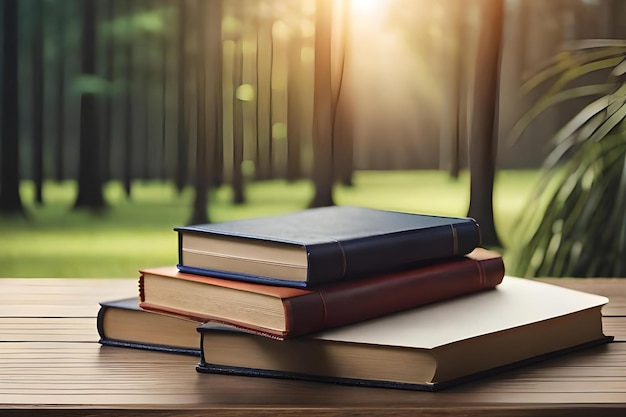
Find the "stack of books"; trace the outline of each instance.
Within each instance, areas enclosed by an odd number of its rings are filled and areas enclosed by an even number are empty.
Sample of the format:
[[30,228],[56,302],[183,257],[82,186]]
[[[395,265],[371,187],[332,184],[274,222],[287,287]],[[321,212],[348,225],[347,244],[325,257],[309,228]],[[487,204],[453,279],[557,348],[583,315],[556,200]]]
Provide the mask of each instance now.
[[201,355],[196,370],[201,372],[315,380],[349,384],[433,391],[490,373],[609,340],[602,332],[601,309],[608,299],[530,280],[505,276],[504,262],[499,254],[480,247],[480,228],[473,219],[414,214],[336,205],[277,216],[175,228],[178,235],[178,265],[140,269],[138,297],[102,303],[97,322],[102,344]]

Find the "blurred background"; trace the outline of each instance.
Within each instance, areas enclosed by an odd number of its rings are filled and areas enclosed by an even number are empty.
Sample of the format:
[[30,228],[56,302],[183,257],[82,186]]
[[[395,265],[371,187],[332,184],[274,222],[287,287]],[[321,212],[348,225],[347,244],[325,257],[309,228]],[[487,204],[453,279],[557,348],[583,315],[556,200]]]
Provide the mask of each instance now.
[[0,145],[0,277],[135,277],[139,268],[177,263],[175,226],[275,214],[334,204],[356,205],[410,212],[475,217],[481,225],[485,245],[503,253],[508,273],[520,276],[626,276],[626,139],[624,135],[626,51],[626,2],[609,0],[79,0],[1,0],[2,95]]

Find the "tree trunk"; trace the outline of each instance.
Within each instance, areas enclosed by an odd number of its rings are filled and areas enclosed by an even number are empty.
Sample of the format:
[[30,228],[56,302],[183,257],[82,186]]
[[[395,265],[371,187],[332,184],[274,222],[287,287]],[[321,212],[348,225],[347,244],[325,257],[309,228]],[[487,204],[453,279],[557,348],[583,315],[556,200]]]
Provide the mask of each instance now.
[[187,40],[187,4],[186,0],[180,0],[178,3],[178,45],[177,52],[178,66],[177,93],[178,111],[177,130],[178,134],[177,141],[177,149],[175,183],[178,191],[181,192],[188,183],[188,168],[189,132],[187,122],[186,90],[187,60],[187,54],[186,50]]
[[294,181],[302,177],[301,162],[302,125],[301,121],[302,117],[302,109],[301,107],[303,94],[301,86],[302,84],[302,71],[303,71],[301,58],[302,48],[302,36],[301,29],[299,24],[294,24],[292,29],[288,47],[287,82],[287,166],[286,174],[287,180]]
[[500,247],[501,243],[496,232],[493,209],[493,191],[495,175],[498,134],[497,122],[498,118],[498,107],[499,73],[502,37],[503,18],[504,14],[503,0],[485,0],[479,2],[481,18],[481,25],[477,56],[475,63],[477,67],[473,99],[474,105],[470,142],[470,201],[468,216],[477,220],[480,225],[484,245]]
[[[96,211],[104,209],[106,205],[103,194],[101,163],[99,158],[100,145],[96,97],[93,92],[83,92],[81,96],[80,117],[79,167],[78,174],[78,194],[73,208],[85,208]],[[81,49],[82,59],[82,74],[92,76],[96,74],[95,55],[96,33],[96,0],[85,0],[81,3],[83,8],[82,37],[82,45]]]
[[209,35],[203,30],[207,17],[206,0],[197,0],[197,11],[196,9],[197,29],[196,33],[197,39],[197,50],[195,55],[196,83],[197,128],[196,155],[195,190],[195,198],[193,203],[192,214],[189,224],[209,223],[209,218],[207,209],[209,194],[209,175],[208,158],[207,111],[206,101],[207,97],[207,77],[205,64],[206,56],[205,52],[207,43],[205,38]]
[[41,0],[37,0],[33,5],[34,28],[33,29],[31,46],[32,70],[32,95],[33,117],[32,170],[33,180],[35,191],[35,203],[39,205],[43,204],[44,158],[44,131],[43,127],[44,121],[44,58],[43,10],[44,4]]
[[459,148],[461,132],[462,112],[460,104],[464,63],[462,58],[463,54],[464,28],[464,14],[459,2],[446,3],[450,25],[448,35],[444,38],[445,42],[441,80],[444,87],[440,124],[440,154],[439,167],[447,169],[452,178],[458,178],[460,171],[460,155]]
[[[153,100],[151,94],[151,89],[155,84],[153,81],[155,70],[151,52],[153,45],[154,35],[147,29],[141,39],[143,46],[142,48],[143,56],[140,55],[141,64],[139,66],[142,71],[141,83],[143,102],[143,139],[140,153],[141,157],[140,175],[142,180],[148,180],[153,178],[152,172],[153,167],[152,160],[155,157],[154,152],[151,128],[153,124],[151,117],[151,109],[153,106]],[[147,13],[152,12],[152,4],[151,0],[145,0],[142,4],[142,12]]]
[[318,207],[334,205],[332,193],[333,189],[334,171],[333,145],[334,141],[332,129],[333,122],[332,117],[331,70],[331,33],[333,0],[317,0],[315,18],[315,65],[313,119],[313,150],[314,154],[313,167],[313,178],[315,186],[315,194],[311,203],[310,207]]
[[272,111],[271,92],[272,54],[272,49],[271,45],[272,41],[272,22],[268,16],[261,16],[257,29],[257,151],[256,170],[256,178],[261,180],[272,178],[272,134],[271,115]]
[[[102,159],[103,181],[105,182],[111,178],[110,165],[111,161],[112,123],[113,100],[111,91],[107,90],[103,98],[104,104],[103,124],[102,129],[103,134],[102,139]],[[105,18],[109,23],[109,29],[105,36],[104,49],[104,77],[112,86],[114,81],[114,57],[115,59],[113,40],[114,42],[114,35],[112,23],[115,18],[115,11],[114,7],[115,3],[113,0],[109,0],[104,3],[105,7]]]
[[209,79],[212,84],[211,101],[215,109],[211,111],[214,115],[210,122],[214,129],[210,144],[211,154],[211,185],[217,188],[223,184],[224,178],[224,152],[223,147],[224,143],[223,102],[223,68],[222,33],[221,29],[222,15],[222,0],[212,0],[209,4],[209,42],[209,61],[211,65],[209,73]]
[[[126,196],[130,199],[132,191],[134,149],[133,118],[134,118],[133,93],[133,57],[134,53],[133,48],[133,36],[128,36],[125,41],[124,52],[124,68],[125,80],[124,101],[123,105],[124,109],[123,115],[124,119],[123,140],[124,147],[122,180]],[[133,30],[131,19],[133,12],[133,0],[126,0],[127,28],[129,31]]]
[[65,2],[62,0],[56,4],[58,19],[56,23],[56,43],[57,47],[56,76],[56,123],[55,164],[55,177],[56,181],[63,181],[65,177],[65,159],[64,155],[65,141],[65,82],[66,40],[65,38],[66,14]]
[[[243,101],[235,96],[233,104],[233,170],[232,177],[233,199],[233,204],[245,204],[244,182],[242,166],[244,155],[244,128]],[[243,84],[243,38],[241,37],[235,40],[233,82],[235,91]]]
[[0,125],[1,126],[0,155],[0,212],[13,215],[25,213],[21,200],[19,189],[20,181],[19,149],[18,142],[19,136],[18,119],[19,97],[17,88],[18,84],[18,4],[17,0],[4,0],[2,14],[3,19],[2,40],[2,101]]
[[[162,47],[161,54],[161,138],[161,150],[160,177],[164,182],[168,177],[168,160],[167,137],[167,104],[168,68],[168,33],[166,29],[161,34]],[[167,8],[170,1],[164,0],[159,3],[159,7]]]
[[335,150],[335,165],[334,169],[338,179],[344,186],[353,186],[353,164],[354,130],[355,121],[354,118],[354,104],[352,98],[353,86],[351,74],[352,26],[351,0],[342,0],[342,22],[343,22],[341,42],[342,46],[342,62],[334,104],[333,131]]

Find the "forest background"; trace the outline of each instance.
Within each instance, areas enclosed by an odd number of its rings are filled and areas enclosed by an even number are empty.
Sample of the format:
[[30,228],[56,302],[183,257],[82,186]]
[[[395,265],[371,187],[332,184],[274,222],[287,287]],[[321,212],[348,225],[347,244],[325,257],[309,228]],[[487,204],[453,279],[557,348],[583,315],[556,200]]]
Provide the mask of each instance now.
[[[487,246],[500,250],[514,273],[516,249],[526,244],[517,221],[535,195],[531,193],[545,159],[551,154],[553,134],[590,101],[580,97],[549,108],[515,137],[509,133],[548,87],[525,91],[525,82],[563,49],[565,41],[595,38],[624,39],[626,29],[620,24],[626,5],[616,0],[471,0],[464,1],[386,0],[6,0],[2,1],[2,126],[0,165],[0,277],[133,277],[139,268],[176,263],[175,226],[289,212],[312,206],[350,204],[413,212],[476,217],[484,229]],[[578,83],[606,77],[606,72],[596,71]]]

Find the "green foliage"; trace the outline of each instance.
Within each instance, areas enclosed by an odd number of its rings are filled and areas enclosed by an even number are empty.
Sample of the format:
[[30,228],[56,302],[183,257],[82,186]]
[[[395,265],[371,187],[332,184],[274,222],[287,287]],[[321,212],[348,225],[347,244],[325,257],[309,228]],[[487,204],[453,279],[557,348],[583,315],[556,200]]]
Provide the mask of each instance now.
[[[74,182],[55,183],[47,182],[44,189],[45,206],[33,205],[33,184],[26,182],[22,185],[22,196],[31,219],[0,218],[0,277],[135,277],[138,268],[176,263],[176,236],[172,229],[188,220],[194,191],[187,189],[179,195],[171,184],[155,182],[133,184],[132,200],[127,199],[120,184],[112,182],[105,187],[105,195],[110,209],[100,215],[71,210],[76,191]],[[335,195],[337,204],[363,206],[412,212],[464,216],[469,199],[469,177],[465,171],[459,180],[453,180],[444,171],[403,171],[381,172],[358,171],[354,176],[354,187],[335,187]],[[244,205],[232,205],[232,190],[225,186],[213,191],[210,200],[209,212],[213,221],[220,221],[289,212],[305,208],[315,190],[309,181],[290,182],[276,180],[252,183],[247,186],[248,203]],[[494,198],[496,222],[508,245],[512,242],[511,227],[522,207],[536,175],[534,171],[500,171],[496,179]]]
[[88,94],[95,94],[99,95],[106,94],[112,90],[109,81],[102,77],[97,75],[89,75],[83,74],[74,78],[72,86],[72,92],[77,95]]
[[[624,276],[626,272],[626,138],[626,85],[623,80],[626,64],[626,41],[585,41],[572,45],[573,50],[559,55],[543,70],[529,81],[530,90],[551,79],[553,83],[526,116],[521,119],[513,134],[518,135],[533,118],[550,106],[566,99],[595,95],[594,99],[559,129],[552,139],[553,149],[545,160],[541,176],[528,208],[521,217],[517,234],[522,240],[513,255],[514,274],[525,276]],[[609,71],[607,83],[568,88],[568,83],[597,70]]]

